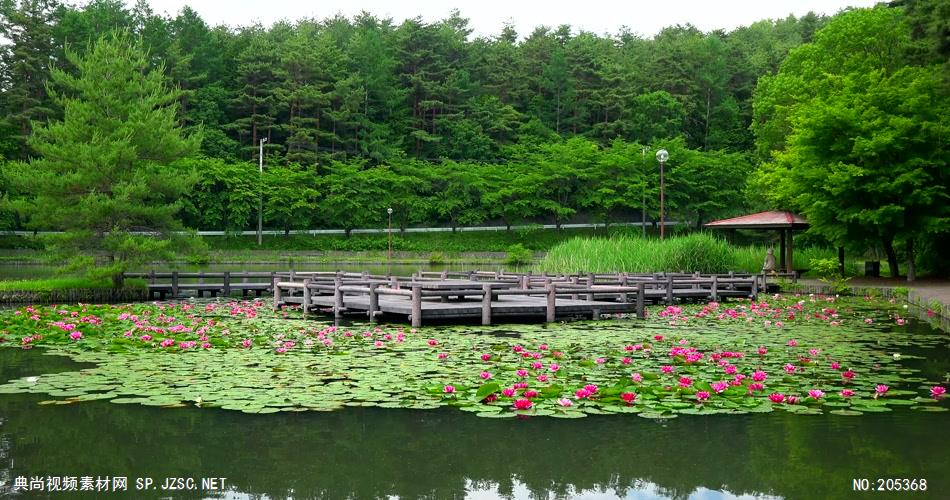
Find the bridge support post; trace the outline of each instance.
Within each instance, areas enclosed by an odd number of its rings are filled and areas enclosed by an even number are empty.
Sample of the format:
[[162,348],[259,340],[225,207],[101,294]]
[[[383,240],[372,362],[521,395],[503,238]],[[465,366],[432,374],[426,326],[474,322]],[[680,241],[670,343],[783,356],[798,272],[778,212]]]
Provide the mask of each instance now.
[[491,285],[486,283],[482,285],[483,296],[482,299],[482,325],[490,325],[492,320],[492,312],[491,308],[492,298],[492,289]]
[[422,290],[420,285],[413,285],[411,288],[411,327],[421,327],[422,323],[422,305],[421,301],[422,297]]
[[556,284],[551,282],[548,280],[545,287],[547,296],[546,311],[546,322],[550,323],[555,321],[556,317]]

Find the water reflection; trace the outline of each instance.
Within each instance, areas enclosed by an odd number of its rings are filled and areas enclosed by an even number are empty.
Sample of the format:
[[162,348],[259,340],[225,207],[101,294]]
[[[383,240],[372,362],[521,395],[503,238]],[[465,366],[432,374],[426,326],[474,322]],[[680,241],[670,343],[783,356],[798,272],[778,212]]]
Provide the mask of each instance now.
[[[850,496],[852,477],[927,478],[929,489],[923,497],[946,498],[950,491],[945,474],[950,465],[945,443],[932,434],[950,424],[949,415],[908,412],[847,417],[828,415],[809,417],[786,414],[693,417],[657,422],[631,416],[596,416],[575,420],[540,418],[524,420],[484,419],[451,409],[428,411],[352,408],[340,412],[251,415],[216,409],[167,409],[99,402],[38,406],[40,395],[0,395],[0,497],[10,493],[10,481],[17,476],[127,476],[131,487],[136,477],[225,477],[230,491],[218,498],[396,498],[419,499],[504,498],[508,499],[617,498],[833,498]],[[78,368],[68,359],[0,348],[0,379]],[[168,493],[129,491],[129,498],[168,497]],[[208,494],[188,491],[173,498],[202,498]]]

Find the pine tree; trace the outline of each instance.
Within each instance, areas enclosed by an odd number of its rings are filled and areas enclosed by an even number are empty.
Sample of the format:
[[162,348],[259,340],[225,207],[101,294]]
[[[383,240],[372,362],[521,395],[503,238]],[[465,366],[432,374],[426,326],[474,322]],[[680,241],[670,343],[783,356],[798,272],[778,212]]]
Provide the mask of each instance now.
[[[177,216],[182,198],[194,183],[194,176],[175,166],[175,161],[196,153],[200,137],[184,135],[178,125],[178,91],[167,88],[161,69],[150,71],[147,53],[126,32],[114,32],[91,45],[82,57],[71,51],[66,52],[69,61],[78,71],[74,76],[56,68],[50,74],[57,92],[52,97],[64,111],[64,119],[51,121],[34,129],[29,144],[40,156],[11,170],[9,174],[25,196],[15,204],[29,220],[28,226],[37,229],[65,231],[56,247],[72,257],[71,267],[89,270],[92,277],[111,277],[115,286],[122,285],[122,272],[135,265],[167,255],[172,247],[172,231],[180,228]],[[109,260],[94,268],[96,254]]]

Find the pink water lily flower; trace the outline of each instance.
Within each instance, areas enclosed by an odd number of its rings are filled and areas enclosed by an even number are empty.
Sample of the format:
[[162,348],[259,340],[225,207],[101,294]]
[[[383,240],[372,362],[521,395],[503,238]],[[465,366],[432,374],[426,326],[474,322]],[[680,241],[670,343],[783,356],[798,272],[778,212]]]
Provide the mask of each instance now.
[[557,364],[557,363],[553,363],[549,365],[549,370],[552,372],[556,372],[560,369],[560,365]]
[[571,400],[566,398],[563,398],[558,400],[558,404],[563,407],[570,407],[574,404]]
[[598,386],[593,384],[588,384],[584,386],[584,388],[589,394],[593,394],[597,392],[598,390]]
[[606,362],[605,358],[599,357],[600,358],[596,358],[595,361],[598,364],[602,364]]
[[821,398],[824,396],[824,392],[818,389],[813,389],[808,391],[808,394],[811,398],[816,400]]
[[788,346],[793,347],[797,346],[798,345],[797,340],[793,339],[790,339],[787,343]]
[[429,339],[428,338],[427,343],[429,346],[436,346],[438,343],[439,342],[435,339]]
[[445,352],[442,352],[437,355],[438,359],[446,359],[449,355],[449,354]]
[[642,382],[643,378],[641,374],[639,373],[633,373],[631,376],[631,380],[638,383]]
[[796,367],[794,365],[790,364],[785,364],[783,367],[786,373],[792,374],[796,371]]
[[941,386],[935,386],[930,389],[931,396],[935,399],[938,399],[942,397],[943,397],[946,392],[945,388]]
[[82,334],[81,332],[77,330],[78,331],[72,331],[69,336],[72,340],[77,341],[81,339],[82,338]]
[[698,401],[706,401],[711,396],[709,392],[707,391],[698,391],[695,395]]
[[532,401],[525,399],[519,399],[514,402],[514,407],[518,410],[526,410],[531,409],[533,405]]
[[539,393],[535,390],[527,390],[525,391],[524,392],[524,397],[529,398],[537,397]]
[[670,365],[665,365],[661,367],[661,369],[662,373],[667,374],[671,373],[674,371],[674,367]]
[[774,403],[778,404],[779,403],[783,403],[786,399],[785,395],[781,393],[773,393],[769,395],[769,400]]
[[852,380],[855,376],[855,372],[849,369],[842,373],[842,377],[848,380],[848,381]]
[[483,380],[487,380],[491,378],[492,378],[492,374],[486,371],[484,371],[479,374],[479,375]]
[[854,390],[848,389],[843,389],[839,394],[843,397],[853,397],[855,394]]
[[535,378],[540,382],[547,382],[548,380],[548,375],[542,374],[540,375],[539,375]]
[[625,357],[621,359],[621,363],[627,365],[631,363],[632,361],[632,359],[628,357]]
[[883,395],[887,392],[888,392],[889,388],[887,385],[881,384],[877,384],[875,387],[875,391],[877,395]]
[[457,390],[456,389],[453,385],[445,385],[443,389],[443,393],[449,394],[453,393]]
[[488,361],[491,359],[491,354],[489,354],[485,353],[487,354],[482,354],[481,357],[482,360],[487,362]]
[[682,376],[679,380],[679,384],[681,387],[686,388],[692,385],[693,381],[690,377],[686,376]]
[[755,382],[762,382],[766,380],[767,378],[767,373],[763,371],[759,370],[758,370],[753,373],[752,378]]
[[527,370],[521,369],[520,369],[516,371],[516,375],[520,378],[524,378],[528,376],[528,374]]
[[506,397],[511,397],[515,395],[516,391],[514,388],[509,387],[502,390],[502,394]]
[[620,394],[621,399],[626,402],[626,403],[631,404],[635,401],[637,397],[637,393],[628,392],[624,392]]
[[241,343],[242,348],[250,348],[252,345],[252,341],[249,339],[243,339]]
[[728,389],[729,385],[728,383],[720,381],[716,382],[714,382],[710,384],[713,390],[717,393],[721,393]]
[[760,346],[757,351],[760,356],[763,356],[767,354],[768,350],[766,347],[762,346]]

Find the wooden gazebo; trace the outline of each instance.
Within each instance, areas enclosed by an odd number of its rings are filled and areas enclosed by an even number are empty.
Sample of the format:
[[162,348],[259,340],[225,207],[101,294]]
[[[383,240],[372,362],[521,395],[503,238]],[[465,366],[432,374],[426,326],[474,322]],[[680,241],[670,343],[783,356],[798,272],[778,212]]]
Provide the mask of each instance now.
[[780,253],[778,264],[784,272],[794,272],[793,259],[793,231],[807,229],[809,225],[802,216],[786,211],[766,211],[763,212],[709,222],[703,226],[714,229],[728,229],[777,230],[780,234]]

